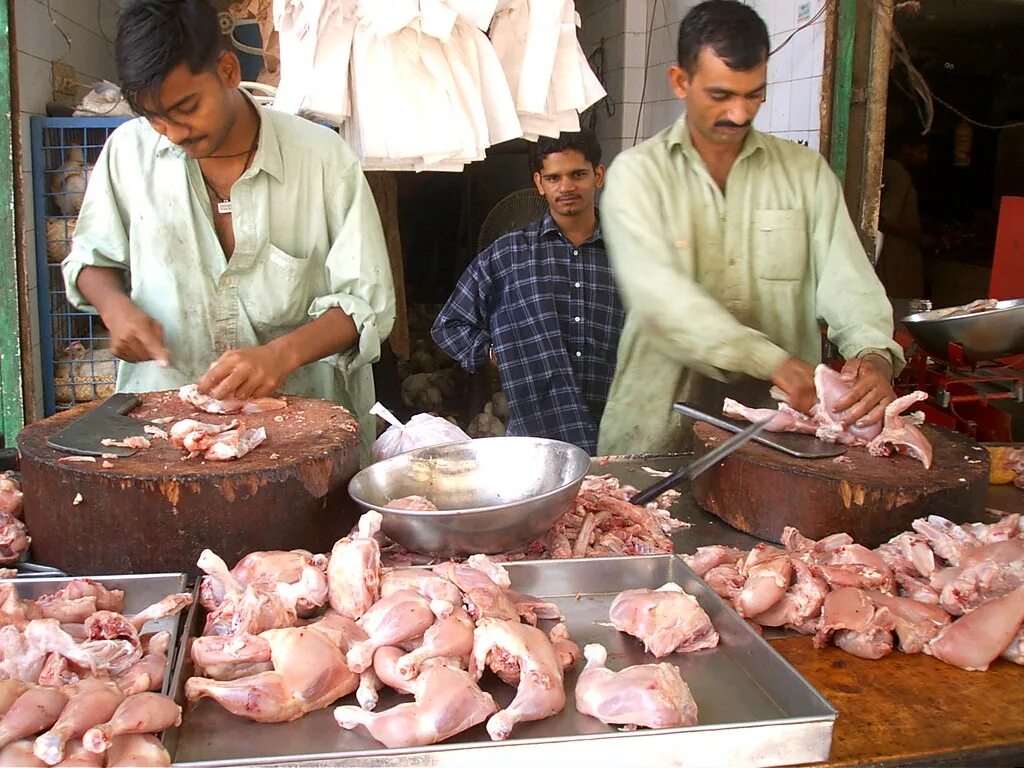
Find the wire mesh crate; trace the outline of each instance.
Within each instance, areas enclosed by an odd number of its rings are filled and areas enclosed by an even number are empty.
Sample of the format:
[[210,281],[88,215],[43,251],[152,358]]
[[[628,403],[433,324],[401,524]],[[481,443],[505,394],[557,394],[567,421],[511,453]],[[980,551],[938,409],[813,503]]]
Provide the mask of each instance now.
[[114,392],[117,362],[109,350],[109,335],[100,318],[74,309],[67,300],[60,264],[69,252],[89,174],[106,140],[115,128],[129,118],[66,118],[32,117],[30,123],[39,322],[44,407],[46,416],[74,405],[106,397]]

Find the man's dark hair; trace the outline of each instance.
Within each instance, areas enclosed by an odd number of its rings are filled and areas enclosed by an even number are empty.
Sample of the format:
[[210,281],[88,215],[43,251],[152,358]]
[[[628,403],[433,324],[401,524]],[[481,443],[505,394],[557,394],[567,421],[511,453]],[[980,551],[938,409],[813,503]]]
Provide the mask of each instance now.
[[587,129],[582,129],[578,132],[565,132],[560,134],[558,138],[540,137],[536,143],[531,145],[529,156],[529,161],[531,173],[540,173],[543,166],[543,161],[549,154],[558,153],[574,150],[580,152],[595,169],[601,163],[602,149],[595,135]]
[[707,0],[692,8],[681,21],[678,38],[678,63],[689,75],[695,72],[700,51],[707,46],[732,69],[738,71],[747,71],[766,61],[770,51],[768,30],[762,18],[750,7],[737,0]]
[[139,114],[146,112],[139,106],[139,100],[154,94],[171,70],[184,62],[193,74],[214,68],[226,46],[216,10],[204,0],[136,0],[119,14],[115,44],[115,59],[123,95],[131,107]]

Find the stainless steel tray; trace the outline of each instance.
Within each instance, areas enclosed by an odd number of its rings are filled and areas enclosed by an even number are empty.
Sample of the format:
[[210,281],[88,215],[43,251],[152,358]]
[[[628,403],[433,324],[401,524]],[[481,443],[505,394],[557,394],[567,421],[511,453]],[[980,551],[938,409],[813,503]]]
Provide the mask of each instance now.
[[[288,724],[256,724],[232,716],[208,699],[186,713],[181,727],[165,734],[166,743],[176,743],[175,766],[325,765],[357,766],[464,766],[468,768],[538,765],[587,766],[591,768],[643,765],[773,766],[827,760],[836,712],[799,674],[674,555],[644,557],[507,563],[514,589],[547,598],[560,606],[576,643],[600,642],[607,647],[613,668],[652,661],[637,641],[607,626],[610,603],[620,591],[630,588],[655,588],[673,580],[698,599],[722,637],[717,649],[664,659],[678,665],[698,704],[700,725],[689,728],[622,732],[576,712],[573,693],[578,672],[566,672],[567,706],[557,717],[535,723],[520,724],[509,741],[492,743],[481,725],[443,744],[413,749],[386,749],[360,729],[345,732],[335,724],[330,707]],[[514,690],[487,675],[485,685],[502,708],[511,701]],[[178,697],[193,665],[184,648],[174,675]],[[409,699],[383,691],[378,710]],[[197,627],[201,610],[192,617]]]
[[[159,574],[115,575],[86,577],[110,589],[124,590],[125,595],[123,612],[128,615],[136,613],[172,594],[185,592],[186,576],[183,572]],[[168,655],[170,668],[165,676],[162,692],[169,695],[172,690],[172,671],[176,666],[176,652],[182,621],[181,614],[149,622],[144,625],[142,633],[166,631],[171,634]],[[3,580],[13,583],[21,599],[34,599],[57,591],[73,580],[73,577],[34,577]]]

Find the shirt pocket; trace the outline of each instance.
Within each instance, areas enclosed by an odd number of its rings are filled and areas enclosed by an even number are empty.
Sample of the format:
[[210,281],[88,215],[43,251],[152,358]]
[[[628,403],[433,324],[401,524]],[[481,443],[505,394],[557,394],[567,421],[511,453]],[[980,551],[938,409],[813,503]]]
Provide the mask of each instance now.
[[804,209],[763,209],[753,211],[753,248],[756,275],[760,279],[770,281],[801,281],[807,270],[808,251],[806,219]]
[[309,287],[312,280],[312,271],[316,268],[315,259],[294,256],[268,242],[255,270],[253,288],[246,300],[246,310],[254,325],[263,330],[272,331],[277,329],[288,330],[304,323],[308,318],[308,309],[312,300]]

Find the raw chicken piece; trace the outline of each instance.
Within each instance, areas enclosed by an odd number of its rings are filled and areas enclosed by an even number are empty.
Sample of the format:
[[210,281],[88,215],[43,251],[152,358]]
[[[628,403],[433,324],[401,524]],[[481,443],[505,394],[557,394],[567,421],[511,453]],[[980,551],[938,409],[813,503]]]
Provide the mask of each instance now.
[[864,589],[876,589],[891,594],[895,594],[895,577],[881,555],[858,544],[847,544],[833,548],[828,556],[818,559],[817,570],[833,588],[844,587],[854,587]]
[[107,753],[106,768],[163,768],[171,766],[170,756],[158,739],[150,734],[127,734],[114,737]]
[[88,578],[75,578],[58,591],[50,595],[44,595],[35,601],[41,608],[47,603],[65,600],[76,600],[91,597],[95,599],[97,609],[118,612],[122,610],[124,602],[124,592],[120,590],[111,590],[105,587],[100,583]]
[[144,625],[149,621],[156,621],[166,617],[176,615],[192,604],[193,598],[192,593],[177,593],[168,596],[144,609],[130,618],[131,622],[140,633]]
[[95,666],[115,676],[125,672],[142,658],[143,653],[138,631],[133,623],[123,615],[109,611],[97,611],[84,624],[87,639],[80,647],[89,653]]
[[926,539],[936,555],[942,558],[952,565],[958,565],[963,554],[967,550],[978,546],[979,542],[972,534],[942,516],[931,515],[926,518],[921,518],[913,521],[911,525],[914,530]]
[[360,517],[356,534],[341,539],[334,545],[327,568],[328,596],[331,608],[342,615],[358,620],[380,597],[380,546],[374,537],[380,529],[383,519],[379,512],[370,510]]
[[102,446],[113,447],[131,448],[136,449],[147,449],[152,445],[148,438],[141,436],[129,436],[119,440],[109,438],[105,438],[100,441]]
[[98,610],[95,597],[89,596],[75,599],[64,599],[41,602],[42,598],[36,601],[36,605],[40,610],[44,618],[52,618],[63,624],[82,624],[94,613]]
[[202,636],[194,639],[191,646],[191,657],[198,673],[219,681],[233,680],[273,669],[271,661],[271,650],[269,642],[261,636],[246,634],[232,637]]
[[1002,658],[1019,665],[1024,665],[1024,626],[1022,626],[1002,654]]
[[623,725],[630,729],[640,726],[650,728],[664,728],[697,725],[697,706],[677,667],[666,663],[630,666],[618,672],[606,668],[607,652],[603,645],[589,644],[583,649],[587,663],[577,682],[575,690],[576,707],[579,712],[608,724]]
[[939,605],[952,615],[962,615],[990,600],[1005,595],[1024,584],[1024,562],[1017,564],[1009,564],[990,561],[982,561],[965,568],[947,568],[936,577],[933,586],[945,581],[940,591]]
[[126,698],[117,708],[109,721],[87,730],[82,739],[86,749],[95,753],[101,753],[110,749],[112,738],[125,734],[156,733],[181,724],[181,708],[170,698],[157,693],[145,692]]
[[17,562],[28,550],[32,540],[28,535],[26,525],[12,515],[0,514],[0,564],[9,564]]
[[361,673],[372,665],[374,651],[381,646],[397,645],[421,636],[434,623],[435,615],[429,602],[420,594],[403,589],[375,603],[359,620],[359,624],[368,637],[366,641],[359,641],[352,644],[346,656],[349,667],[356,673]]
[[463,604],[463,596],[461,590],[449,580],[428,570],[415,568],[403,568],[384,571],[381,576],[380,589],[380,597],[387,597],[400,590],[406,589],[418,592],[429,600],[439,599],[449,602],[456,607]]
[[814,634],[817,629],[817,622],[824,601],[829,592],[828,582],[813,572],[810,566],[798,559],[790,558],[794,577],[792,585],[779,601],[765,612],[752,618],[755,623],[764,627],[790,627],[804,634]]
[[919,534],[910,532],[904,532],[895,537],[886,545],[880,546],[877,550],[891,570],[896,570],[893,556],[886,557],[887,549],[884,553],[882,548],[894,546],[900,557],[912,566],[914,575],[928,577],[936,570],[935,555],[927,540]]
[[827,645],[835,631],[842,629],[863,632],[869,628],[874,612],[874,608],[865,590],[850,587],[841,587],[827,595],[824,601],[821,619],[818,630],[814,638],[814,646],[819,649]]
[[221,433],[212,445],[207,449],[203,455],[206,460],[213,461],[226,461],[241,458],[263,443],[267,439],[266,430],[262,427],[251,429],[239,429]]
[[[415,694],[415,680],[409,680],[401,676],[397,670],[397,661],[405,655],[405,651],[395,646],[385,646],[377,649],[374,655],[372,669],[375,675],[382,684],[400,693]],[[364,705],[363,709],[370,709]]]
[[196,454],[206,451],[215,443],[220,434],[242,428],[242,422],[236,419],[226,424],[215,424],[202,422],[192,419],[185,419],[175,422],[169,429],[168,438],[173,446],[187,451],[191,454]]
[[208,413],[217,414],[252,413],[259,413],[280,410],[287,407],[287,401],[282,399],[266,397],[249,400],[219,400],[199,392],[197,384],[183,386],[179,390],[179,398]]
[[340,649],[323,633],[307,628],[286,628],[267,631],[262,636],[270,645],[274,671],[226,682],[194,677],[186,682],[185,693],[188,700],[193,702],[205,697],[211,697],[231,713],[259,722],[287,722],[324,707],[339,698],[355,691],[360,679],[350,670]]
[[356,642],[361,642],[367,640],[367,634],[357,622],[336,612],[332,609],[328,609],[323,616],[311,622],[307,626],[324,634],[334,642],[343,653],[347,653],[348,649]]
[[765,544],[758,544],[751,551],[738,570],[747,577],[744,585],[734,600],[734,605],[739,615],[745,618],[751,618],[765,612],[779,601],[788,589],[792,574],[791,560],[785,552]]
[[14,582],[0,582],[0,626],[11,625],[21,628],[31,620],[42,618],[41,609],[32,600],[24,601],[20,599]]
[[893,637],[892,633],[895,628],[895,619],[887,607],[876,608],[866,628],[860,631],[845,629],[838,630],[833,639],[836,645],[847,652],[860,658],[875,660],[891,653],[893,645]]
[[841,421],[843,415],[835,409],[835,403],[851,389],[854,382],[846,379],[838,372],[825,365],[818,365],[815,370],[814,379],[818,403],[814,410],[813,417],[818,426],[816,436],[823,441],[851,445],[865,445],[880,433],[882,427],[877,424],[866,427],[858,427],[854,425],[844,427]]
[[20,680],[6,679],[0,681],[0,718],[4,715],[24,692],[29,689],[29,684]]
[[467,666],[473,650],[475,623],[466,611],[459,607],[448,617],[439,619],[424,633],[422,645],[398,660],[396,667],[398,674],[405,679],[412,680],[420,673],[420,667],[426,660],[441,657],[453,657],[460,660],[462,666]]
[[939,601],[939,593],[931,587],[929,583],[921,579],[918,579],[903,573],[896,572],[894,575],[903,596],[910,598],[918,602],[926,604],[937,605]]
[[728,563],[711,568],[704,576],[704,580],[715,593],[724,599],[731,602],[739,595],[746,581],[746,577],[741,572],[736,564]]
[[33,752],[33,743],[29,738],[11,742],[0,750],[0,768],[35,768],[39,767],[46,768],[46,764],[36,758]]
[[17,699],[4,716],[0,726],[0,747],[6,746],[12,742],[34,735],[49,728],[56,722],[68,700],[64,693],[55,689],[43,687],[34,687],[28,689]]
[[990,524],[976,523],[970,523],[960,526],[967,532],[974,537],[982,544],[991,544],[1020,537],[1024,530],[1022,526],[1022,516],[1017,513],[1007,515],[999,522]]
[[818,426],[812,418],[794,409],[785,403],[780,403],[777,409],[753,408],[745,406],[730,398],[725,398],[722,411],[724,415],[737,419],[741,419],[755,423],[769,418],[773,419],[764,427],[764,431],[775,432],[791,432],[809,434],[815,434]]
[[695,599],[675,583],[668,583],[656,590],[642,589],[624,591],[615,598],[610,609],[610,620],[616,629],[636,637],[644,642],[645,650],[658,658],[674,653],[682,653],[712,648],[718,644],[719,638],[710,619]]
[[875,591],[865,593],[876,608],[886,607],[892,616],[901,651],[909,654],[921,652],[925,644],[935,637],[951,620],[949,615],[943,610],[934,605],[924,604],[912,599],[888,595]]
[[714,545],[710,546],[699,547],[693,555],[681,555],[683,561],[700,577],[704,577],[710,570],[724,564],[736,564],[739,560],[747,558],[748,552],[721,545]]
[[296,602],[296,609],[299,617],[306,617],[313,614],[328,601],[328,581],[325,571],[328,559],[322,555],[313,555],[304,549],[291,551],[263,551],[253,552],[245,556],[230,571],[241,583],[246,584],[263,579],[267,579],[286,584],[304,583],[309,587]]
[[369,711],[375,710],[379,700],[379,691],[384,687],[384,683],[379,679],[375,671],[374,667],[371,666],[359,675],[359,686],[356,691],[356,699],[362,709]]
[[[86,749],[80,738],[76,738],[68,742],[66,746],[64,759],[58,764],[59,768],[103,768],[107,765],[115,765],[115,763],[107,763],[105,754],[95,754]],[[131,768],[138,768],[136,765]]]
[[147,651],[138,662],[123,672],[114,677],[114,682],[125,696],[129,696],[147,691],[158,691],[163,685],[168,666],[168,660],[165,646],[163,650],[155,649]]
[[496,711],[497,707],[491,695],[482,691],[471,676],[465,671],[442,664],[429,666],[422,672],[415,682],[415,703],[402,704],[380,713],[368,712],[358,707],[344,706],[335,709],[334,716],[340,726],[350,730],[363,725],[372,737],[390,748],[424,746],[443,741],[482,722]]
[[20,520],[23,506],[23,494],[20,482],[11,470],[0,473],[0,516],[7,515]]
[[987,602],[946,627],[924,647],[924,652],[952,665],[971,671],[983,671],[1009,647],[1024,622],[1024,587],[1020,587],[1007,595]]
[[511,590],[510,596],[521,619],[526,623],[535,626],[540,619],[561,621],[565,618],[558,607],[552,603],[533,596]]
[[10,679],[32,682],[37,682],[48,654],[57,653],[83,667],[93,669],[99,663],[91,649],[78,643],[52,619],[35,619],[28,622],[22,631],[11,625],[0,627],[0,675]]
[[268,578],[261,578],[249,584],[244,584],[230,572],[222,559],[209,550],[203,550],[197,562],[198,567],[223,586],[224,593],[217,608],[208,615],[203,634],[229,636],[244,634],[257,634],[269,629],[293,626],[297,618],[297,605],[300,599],[306,599],[320,588],[321,578],[304,569],[300,582],[295,584],[280,583]]
[[409,511],[418,511],[435,512],[439,510],[433,503],[423,496],[416,495],[412,495],[389,501],[384,507],[391,509]]
[[477,681],[496,655],[513,660],[519,671],[519,681],[516,696],[509,706],[493,715],[487,722],[487,730],[492,740],[506,740],[517,723],[544,719],[559,713],[564,707],[566,698],[563,682],[563,669],[561,660],[547,635],[540,629],[516,622],[485,618],[480,620],[474,634],[474,650],[469,672]]
[[88,678],[78,684],[53,727],[34,741],[34,755],[48,765],[57,765],[64,757],[66,744],[72,739],[80,737],[91,728],[108,721],[125,697],[116,687],[95,678]]
[[558,623],[549,631],[549,638],[558,655],[564,669],[574,668],[581,655],[581,651],[578,645],[571,638],[567,626],[563,623]]
[[901,414],[917,402],[929,399],[926,392],[916,391],[898,398],[885,407],[882,431],[866,445],[870,454],[877,456],[886,456],[891,454],[893,448],[903,449],[906,453],[922,462],[926,469],[930,468],[933,458],[933,449],[927,438],[918,427],[905,421]]
[[450,562],[441,563],[433,567],[433,572],[451,581],[462,591],[467,608],[474,619],[491,618],[511,621],[518,620],[519,614],[509,591],[510,581],[506,570],[483,555],[472,555],[464,565]]

